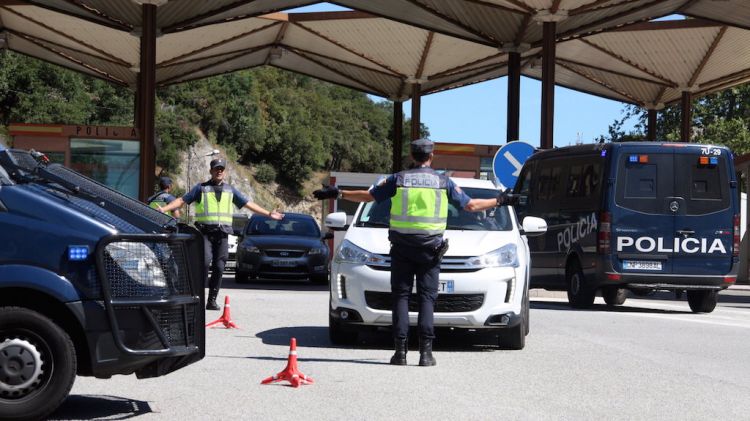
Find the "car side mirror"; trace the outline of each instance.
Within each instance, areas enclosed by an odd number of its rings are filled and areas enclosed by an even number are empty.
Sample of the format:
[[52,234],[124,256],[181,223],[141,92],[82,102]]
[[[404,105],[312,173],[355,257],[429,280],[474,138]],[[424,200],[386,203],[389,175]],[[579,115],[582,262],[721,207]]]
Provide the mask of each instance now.
[[528,216],[523,219],[522,226],[522,235],[533,236],[537,236],[546,233],[547,229],[547,225],[545,220],[537,217]]
[[334,234],[331,232],[327,232],[322,236],[322,240],[334,239]]
[[325,219],[325,226],[330,229],[335,231],[346,230],[347,228],[347,216],[345,212],[336,212],[327,215]]

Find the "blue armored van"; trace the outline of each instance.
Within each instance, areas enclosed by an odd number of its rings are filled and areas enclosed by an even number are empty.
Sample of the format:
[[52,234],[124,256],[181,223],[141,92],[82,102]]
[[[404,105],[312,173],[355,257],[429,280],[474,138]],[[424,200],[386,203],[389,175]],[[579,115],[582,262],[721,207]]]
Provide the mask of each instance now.
[[205,351],[203,299],[203,242],[198,232],[143,204],[59,164],[48,164],[44,155],[30,151],[2,149],[0,153],[0,328],[0,419],[40,419],[51,413],[67,396],[77,375],[104,378],[119,374],[134,374],[140,378],[161,376],[202,359]]
[[718,292],[735,282],[739,263],[740,221],[739,193],[732,153],[726,147],[683,143],[629,142],[564,147],[535,153],[525,163],[513,192],[525,197],[516,208],[519,218],[529,215],[544,218],[548,224],[547,234],[528,239],[532,257],[530,286],[555,290],[566,290],[571,307],[582,308],[591,306],[598,290],[608,305],[623,304],[627,289],[638,295],[657,290],[685,291],[692,312],[712,312],[716,305]]

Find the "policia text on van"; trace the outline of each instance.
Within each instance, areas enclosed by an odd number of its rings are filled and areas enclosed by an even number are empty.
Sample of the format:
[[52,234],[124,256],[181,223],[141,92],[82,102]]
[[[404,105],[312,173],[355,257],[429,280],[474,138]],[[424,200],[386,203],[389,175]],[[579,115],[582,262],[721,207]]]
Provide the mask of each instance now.
[[106,378],[118,374],[135,374],[140,378],[161,376],[202,359],[205,353],[203,298],[203,244],[201,236],[194,228],[179,224],[172,218],[58,164],[47,165],[44,155],[16,150],[0,150],[0,241],[4,246],[0,248],[0,420],[40,419],[52,412],[67,396],[76,375]]
[[639,295],[654,290],[686,290],[690,308],[695,312],[711,312],[716,306],[717,292],[735,282],[739,263],[739,196],[732,154],[726,147],[677,143],[632,142],[567,147],[535,153],[524,165],[514,192],[527,197],[516,209],[520,217],[531,215],[544,218],[548,224],[547,235],[528,239],[532,254],[531,287],[567,290],[569,302],[574,307],[589,307],[599,289],[607,305],[623,304],[627,289]]

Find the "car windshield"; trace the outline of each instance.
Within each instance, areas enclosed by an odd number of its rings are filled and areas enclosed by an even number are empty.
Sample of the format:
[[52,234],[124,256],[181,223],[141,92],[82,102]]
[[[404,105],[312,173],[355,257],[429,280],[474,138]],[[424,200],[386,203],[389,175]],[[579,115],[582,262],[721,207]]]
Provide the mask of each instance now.
[[295,236],[320,237],[320,232],[316,223],[312,218],[300,218],[287,216],[283,220],[279,221],[264,217],[253,217],[247,227],[246,232],[247,235],[280,235]]
[[[447,229],[452,230],[500,231],[508,231],[513,228],[507,207],[491,208],[487,210],[478,212],[469,212],[462,209],[457,209],[453,204],[449,203]],[[355,224],[358,227],[380,227],[385,228],[389,227],[391,199],[379,203],[375,202],[366,203]],[[498,190],[473,188],[462,188],[470,198],[496,198]]]

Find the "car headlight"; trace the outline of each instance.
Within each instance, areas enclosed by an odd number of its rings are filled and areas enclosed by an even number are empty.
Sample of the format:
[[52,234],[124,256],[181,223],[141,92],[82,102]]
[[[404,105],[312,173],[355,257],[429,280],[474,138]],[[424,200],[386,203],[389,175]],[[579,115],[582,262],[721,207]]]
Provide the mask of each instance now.
[[309,255],[319,255],[324,253],[324,249],[322,248],[310,248],[308,252]]
[[258,247],[254,246],[245,246],[244,249],[247,253],[260,253],[260,251]]
[[470,258],[466,263],[467,267],[476,268],[503,267],[519,267],[517,247],[513,242],[498,249],[480,256]]
[[389,266],[389,265],[385,258],[377,254],[371,253],[355,245],[348,240],[344,240],[337,251],[335,259],[336,263],[349,263],[370,265],[377,266]]
[[106,250],[116,265],[135,282],[145,287],[166,288],[167,284],[165,275],[161,264],[154,251],[144,243],[134,242],[117,242],[106,245]]

